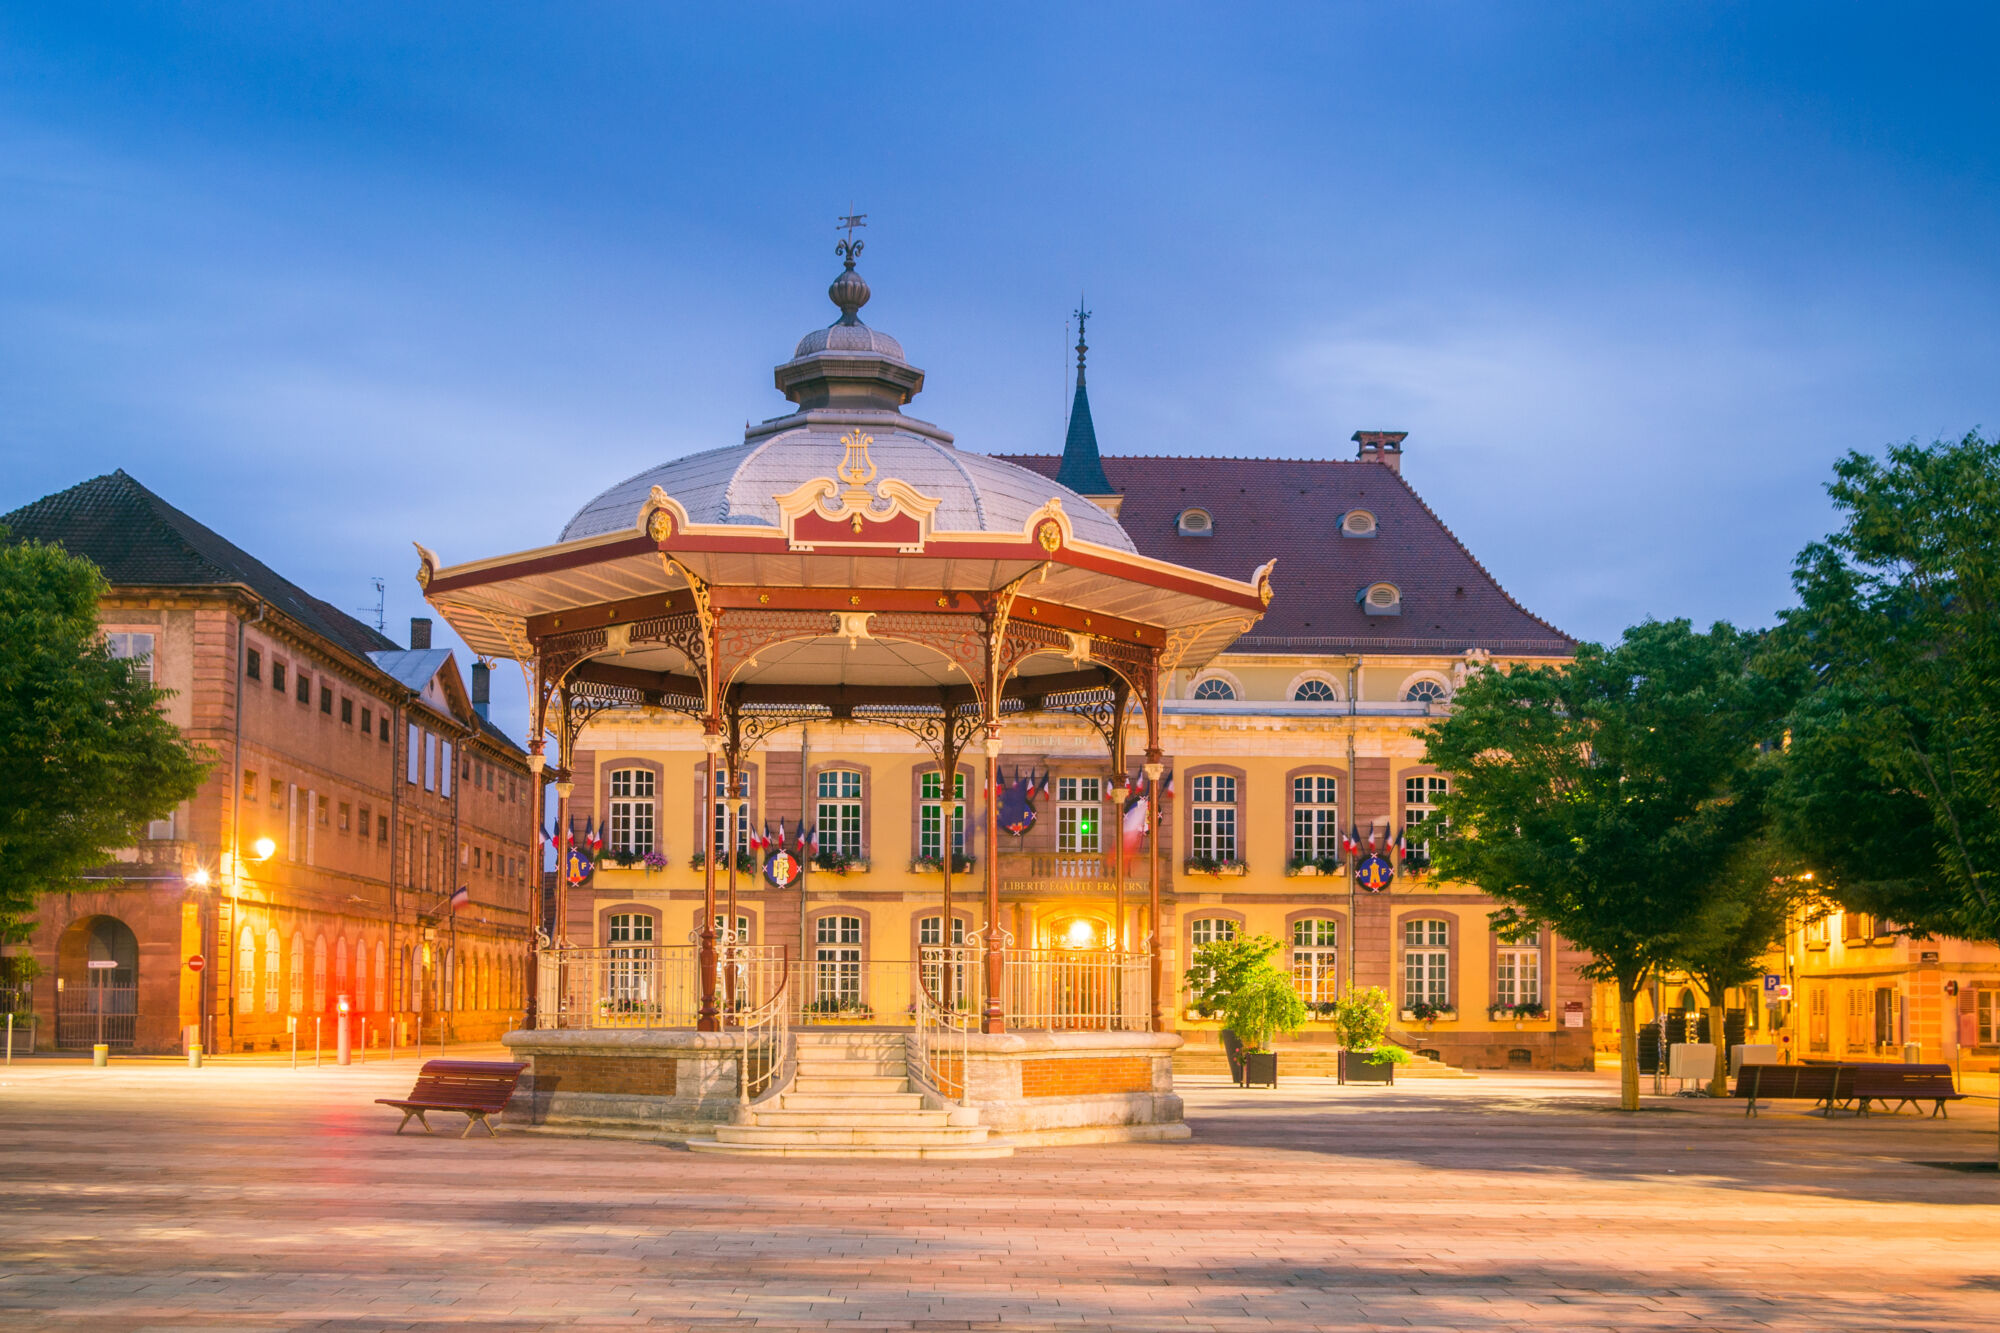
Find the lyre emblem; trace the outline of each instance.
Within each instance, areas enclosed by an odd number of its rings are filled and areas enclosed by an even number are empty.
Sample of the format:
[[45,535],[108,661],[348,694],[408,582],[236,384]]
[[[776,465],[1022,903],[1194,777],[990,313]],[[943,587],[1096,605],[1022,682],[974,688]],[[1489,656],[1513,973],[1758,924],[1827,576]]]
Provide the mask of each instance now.
[[851,487],[864,487],[874,480],[877,470],[869,454],[872,438],[857,428],[840,438],[847,451],[837,471],[838,478]]

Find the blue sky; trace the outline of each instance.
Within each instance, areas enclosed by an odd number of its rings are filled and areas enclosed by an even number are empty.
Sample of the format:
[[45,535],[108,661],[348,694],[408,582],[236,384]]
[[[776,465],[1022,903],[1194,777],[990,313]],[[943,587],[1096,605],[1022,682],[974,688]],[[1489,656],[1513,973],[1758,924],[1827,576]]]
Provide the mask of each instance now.
[[[1832,521],[1820,486],[1839,453],[1999,424],[2000,130],[1991,93],[1997,22],[1981,9],[1826,5],[806,6],[90,5],[0,9],[0,511],[119,466],[336,605],[362,607],[385,575],[392,632],[418,612],[412,539],[453,560],[545,543],[594,491],[661,459],[739,439],[742,421],[779,412],[769,372],[806,328],[827,322],[835,215],[868,212],[869,321],[897,335],[931,378],[914,410],[985,452],[1053,451],[1062,441],[1069,311],[1089,292],[1094,413],[1106,452],[1346,457],[1355,428],[1409,430],[1405,474],[1515,595],[1567,631],[1602,638],[1649,614],[1765,624],[1787,599],[1790,557]],[[518,720],[519,678],[496,672],[503,713]]]

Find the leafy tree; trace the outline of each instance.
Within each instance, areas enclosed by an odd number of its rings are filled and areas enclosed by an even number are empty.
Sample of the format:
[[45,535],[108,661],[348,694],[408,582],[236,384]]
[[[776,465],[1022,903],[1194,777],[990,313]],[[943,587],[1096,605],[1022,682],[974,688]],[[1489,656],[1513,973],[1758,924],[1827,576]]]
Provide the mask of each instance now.
[[1812,687],[1788,718],[1790,740],[1775,801],[1779,829],[1833,900],[1924,933],[2000,943],[2000,441],[1969,434],[1959,441],[1895,447],[1881,460],[1851,453],[1838,464],[1828,490],[1845,521],[1841,530],[1802,551],[1793,575],[1801,606],[1783,615],[1770,656]]
[[1309,1012],[1287,973],[1268,962],[1262,962],[1250,970],[1225,1002],[1223,1011],[1227,1027],[1236,1034],[1246,1051],[1263,1050],[1275,1034],[1294,1032],[1305,1023]]
[[1750,669],[1756,638],[1723,623],[1699,634],[1686,621],[1648,622],[1630,629],[1614,646],[1582,644],[1569,665],[1482,671],[1456,694],[1452,714],[1426,730],[1426,760],[1453,775],[1452,787],[1424,828],[1439,876],[1475,885],[1505,904],[1492,918],[1503,936],[1518,937],[1545,925],[1594,955],[1586,974],[1619,986],[1622,1107],[1638,1109],[1636,998],[1649,971],[1664,962],[1709,895],[1707,871],[1731,858],[1761,828],[1763,783],[1758,778],[1758,742],[1769,737],[1779,706],[1779,692]]
[[1250,975],[1282,946],[1279,940],[1266,933],[1237,939],[1215,941],[1195,949],[1184,977],[1190,1009],[1214,1015],[1225,1011],[1229,997],[1247,981]]
[[50,544],[10,541],[0,528],[0,771],[10,775],[0,786],[0,942],[21,943],[30,935],[34,905],[41,894],[77,888],[85,872],[110,860],[113,850],[130,845],[145,821],[164,817],[196,792],[207,767],[158,708],[168,694],[135,675],[133,662],[112,658],[98,626],[97,609],[106,586],[97,567]]
[[1766,837],[1748,843],[1709,880],[1709,894],[1672,945],[1670,962],[1692,976],[1704,992],[1711,1036],[1716,1045],[1716,1063],[1709,1090],[1714,1097],[1726,1095],[1727,1063],[1724,994],[1731,987],[1745,986],[1761,977],[1769,949],[1782,939],[1791,913],[1803,902],[1805,884],[1780,846]]
[[1390,999],[1380,987],[1370,987],[1364,990],[1352,990],[1335,1004],[1332,1016],[1333,1025],[1343,1047],[1350,1052],[1397,1064],[1407,1063],[1410,1057],[1404,1048],[1386,1042],[1390,1013]]

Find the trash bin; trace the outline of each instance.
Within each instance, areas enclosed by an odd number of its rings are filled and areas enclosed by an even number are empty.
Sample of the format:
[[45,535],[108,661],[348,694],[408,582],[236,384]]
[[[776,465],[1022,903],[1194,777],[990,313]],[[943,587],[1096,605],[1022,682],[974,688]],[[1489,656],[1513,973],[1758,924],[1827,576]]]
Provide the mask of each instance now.
[[1921,1047],[1919,1042],[1904,1042],[1902,1049],[1902,1059],[1904,1063],[1912,1064],[1921,1063]]

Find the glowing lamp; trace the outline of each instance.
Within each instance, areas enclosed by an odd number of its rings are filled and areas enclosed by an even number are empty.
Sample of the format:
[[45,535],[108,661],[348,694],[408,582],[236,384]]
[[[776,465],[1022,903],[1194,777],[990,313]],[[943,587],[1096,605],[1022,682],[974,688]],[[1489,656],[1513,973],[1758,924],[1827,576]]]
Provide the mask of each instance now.
[[337,998],[337,1013],[343,1016],[350,1014],[352,1010],[350,996],[346,994],[340,994]]
[[1090,923],[1085,920],[1079,919],[1070,923],[1064,937],[1066,947],[1077,949],[1087,949],[1094,941],[1094,932]]
[[210,881],[209,872],[204,868],[198,867],[187,876],[187,883],[197,887],[206,887]]
[[277,850],[275,842],[270,837],[260,837],[253,842],[252,848],[256,858],[261,861],[269,859]]

